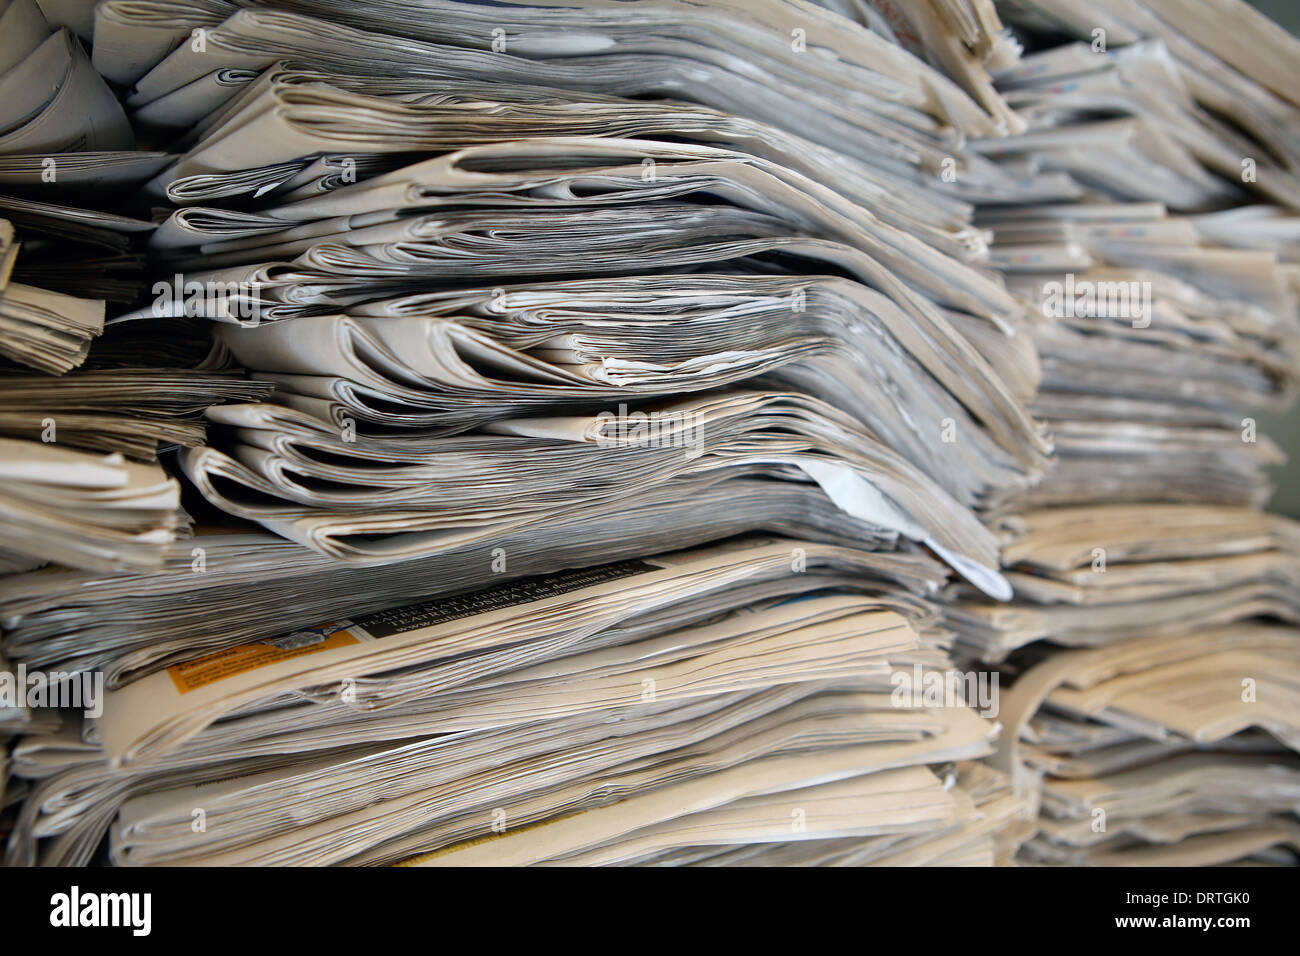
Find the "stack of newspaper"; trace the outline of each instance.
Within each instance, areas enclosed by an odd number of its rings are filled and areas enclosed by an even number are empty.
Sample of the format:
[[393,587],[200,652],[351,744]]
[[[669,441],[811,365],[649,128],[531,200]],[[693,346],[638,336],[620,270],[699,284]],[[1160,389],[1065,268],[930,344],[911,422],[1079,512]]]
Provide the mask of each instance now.
[[1055,0],[1010,3],[1003,16],[1039,45],[1016,64],[993,72],[1000,93],[1030,125],[1024,135],[972,144],[977,151],[1000,162],[1068,174],[1084,191],[1083,201],[986,204],[975,221],[993,231],[992,260],[1007,276],[1008,287],[1034,304],[1030,326],[1041,366],[1041,387],[1029,406],[1050,428],[1059,461],[1039,485],[1002,501],[995,520],[1014,601],[997,605],[963,587],[951,588],[949,616],[963,658],[998,663],[1011,686],[999,711],[1007,731],[994,763],[1037,808],[1038,833],[1021,851],[1026,862],[1077,865],[1178,865],[1290,860],[1298,844],[1300,662],[1300,555],[1296,523],[1258,511],[1271,491],[1263,469],[1282,460],[1276,446],[1256,430],[1255,414],[1287,404],[1295,389],[1300,340],[1295,298],[1300,109],[1257,59],[1242,59],[1242,45],[1295,61],[1300,45],[1238,4],[1217,4],[1234,17],[1231,30],[1204,30],[1190,4],[1161,0],[1086,5]]
[[86,359],[91,341],[103,332],[106,302],[84,299],[12,281],[20,246],[15,237],[13,223],[0,218],[0,357],[49,373],[60,374],[79,365]]
[[[1023,405],[1024,383],[1004,381],[995,365],[1022,307],[989,274],[930,244],[929,224],[887,222],[865,179],[851,196],[836,192],[792,168],[730,147],[744,138],[727,128],[702,133],[709,146],[650,139],[683,120],[670,112],[632,127],[619,107],[602,116],[540,89],[516,107],[523,119],[475,130],[478,138],[531,136],[462,149],[353,183],[328,173],[324,195],[293,193],[249,211],[187,205],[154,233],[153,246],[192,282],[234,289],[207,317],[229,323],[218,338],[253,376],[277,385],[277,406],[228,406],[211,413],[229,438],[185,456],[186,474],[213,504],[336,557],[360,562],[414,557],[549,519],[561,510],[602,508],[642,489],[691,477],[767,476],[815,481],[846,514],[931,548],[989,594],[1005,597],[992,541],[969,510],[1031,483],[1045,467],[1047,446]],[[172,189],[196,172],[246,178],[222,156],[249,161],[251,144],[268,142],[261,118],[296,115],[275,105],[290,96],[357,136],[355,116],[371,118],[368,152],[448,147],[447,109],[436,90],[381,96],[348,92],[274,68],[214,115],[191,150],[157,180]],[[213,31],[292,25],[296,48],[277,51],[312,58],[301,18],[242,12]],[[545,135],[573,124],[602,136]],[[519,283],[536,274],[582,279]]]
[[1296,630],[1260,622],[1218,627],[1207,625],[1168,636],[1131,639],[1097,650],[1058,652],[1023,672],[1003,699],[1002,716],[1018,733],[1007,739],[995,762],[1006,768],[1043,774],[1038,832],[1022,853],[1034,862],[1077,865],[1216,865],[1246,859],[1285,863],[1300,844],[1295,808],[1300,798],[1300,729],[1296,699],[1300,678]]
[[[150,187],[181,206],[151,237],[154,251],[190,283],[226,292],[202,314],[228,324],[218,338],[254,377],[277,385],[276,405],[214,408],[221,439],[184,456],[186,476],[219,508],[343,560],[369,563],[422,557],[579,512],[597,514],[635,494],[688,479],[727,481],[750,476],[813,481],[848,515],[932,550],[987,593],[1005,598],[992,539],[969,510],[1031,484],[1043,471],[1048,446],[1022,404],[1033,386],[1004,353],[1023,307],[978,261],[987,251],[951,197],[900,203],[898,194],[947,148],[937,115],[974,134],[995,132],[998,124],[940,74],[867,31],[846,26],[824,37],[836,60],[804,59],[796,88],[816,96],[827,73],[889,118],[854,111],[855,137],[844,140],[838,103],[792,133],[782,102],[803,44],[776,43],[771,28],[795,10],[777,2],[746,10],[672,3],[627,8],[609,4],[512,10],[519,37],[484,50],[470,26],[496,14],[471,3],[388,4],[312,7],[330,20],[245,8],[199,29],[202,43],[181,44],[152,66],[98,59],[106,74],[134,78],[134,103],[143,108],[220,69],[263,70],[254,82],[224,85],[224,102],[183,118],[186,150]],[[671,83],[705,106],[617,99],[656,91]],[[765,85],[746,77],[727,47],[738,46],[772,73]],[[105,31],[148,17],[128,5],[101,7]],[[878,98],[885,81],[913,86],[908,114]],[[361,28],[381,24],[411,26],[402,42]],[[558,42],[580,16],[582,44]],[[812,28],[827,15],[800,8]],[[611,44],[626,52],[583,55]],[[850,157],[817,145],[834,140]]]
[[102,455],[62,447],[54,443],[0,438],[0,474],[4,478],[0,499],[0,551],[27,556],[22,562],[30,566],[48,560],[73,567],[103,570],[159,566],[182,518],[179,508],[179,484],[158,466],[130,461],[118,453]]
[[[39,366],[0,377],[1,464],[16,524],[0,538],[0,655],[6,669],[43,678],[21,699],[1,700],[9,864],[230,865],[955,865],[1280,861],[1295,844],[1300,796],[1300,526],[1261,512],[1278,449],[1253,427],[1258,409],[1284,406],[1299,379],[1300,113],[1284,67],[1298,47],[1230,1],[1214,0],[1249,38],[1219,36],[1184,0],[823,0],[517,0],[106,0],[68,19],[31,0],[0,0],[3,66],[61,78],[49,102],[11,102],[18,145],[0,154],[0,210],[21,232],[20,280],[107,305],[108,321]],[[51,333],[22,328],[0,345],[20,361]]]
[[[15,772],[35,782],[10,839],[11,862],[41,861],[86,862],[111,827],[113,860],[120,863],[384,863],[419,856],[422,862],[647,862],[671,854],[693,862],[745,845],[754,853],[793,841],[816,841],[808,856],[886,862],[899,858],[991,861],[1025,809],[1005,778],[988,769],[952,765],[991,754],[997,726],[962,704],[930,697],[926,675],[943,684],[949,638],[928,598],[945,576],[937,563],[794,539],[750,539],[528,578],[473,592],[337,621],[190,659],[108,692],[99,714],[27,738],[14,750]],[[893,679],[900,669],[919,678],[914,687]]]
[[[143,201],[171,207],[144,228],[73,215],[75,191],[36,211],[42,220],[128,233],[166,288],[114,317],[115,336],[145,324],[174,337],[205,319],[214,345],[166,374],[97,362],[38,394],[85,413],[67,439],[104,451],[128,441],[189,445],[178,461],[203,519],[193,536],[166,545],[159,565],[127,571],[76,565],[12,577],[1,597],[4,653],[13,666],[64,674],[68,692],[108,678],[104,696],[72,702],[57,723],[30,721],[9,768],[29,788],[12,821],[10,862],[89,863],[105,844],[114,863],[990,863],[1008,860],[1029,831],[1008,777],[983,764],[999,734],[992,687],[961,683],[933,599],[954,574],[996,600],[1011,596],[981,510],[1033,485],[1050,463],[1050,445],[1026,408],[1038,375],[1020,301],[993,270],[960,188],[935,188],[950,166],[994,196],[1025,188],[1060,199],[1060,177],[1011,177],[958,144],[1019,128],[985,81],[953,81],[888,38],[809,5],[780,2],[483,6],[469,2],[264,4],[108,2],[95,8],[93,65],[119,87],[136,136],[166,153],[104,163],[122,181],[149,171]],[[31,161],[0,170],[31,187]],[[208,405],[201,445],[187,415]]]

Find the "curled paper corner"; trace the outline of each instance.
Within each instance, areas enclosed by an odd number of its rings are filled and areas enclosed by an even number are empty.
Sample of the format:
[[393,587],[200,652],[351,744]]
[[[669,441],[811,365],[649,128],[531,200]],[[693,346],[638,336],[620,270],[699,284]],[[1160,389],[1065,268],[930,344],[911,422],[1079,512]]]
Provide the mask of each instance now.
[[923,542],[964,578],[982,592],[998,601],[1010,601],[1014,595],[1013,589],[1010,583],[998,570],[989,568],[961,555],[956,554],[935,541],[928,536]]

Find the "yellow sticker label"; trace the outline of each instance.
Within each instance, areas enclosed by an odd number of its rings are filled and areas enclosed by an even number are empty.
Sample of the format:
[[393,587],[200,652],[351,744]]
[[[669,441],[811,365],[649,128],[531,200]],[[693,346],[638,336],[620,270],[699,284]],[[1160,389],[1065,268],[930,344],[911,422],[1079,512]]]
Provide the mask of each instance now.
[[334,629],[334,625],[326,625],[320,628],[299,632],[274,641],[248,644],[226,649],[194,660],[170,666],[167,670],[179,692],[183,694],[225,679],[286,660],[361,643],[359,638],[344,628]]

